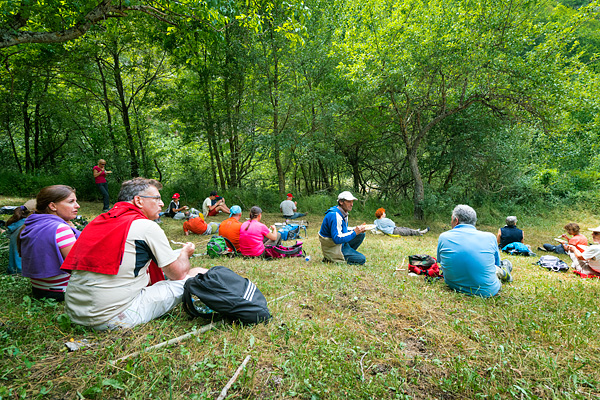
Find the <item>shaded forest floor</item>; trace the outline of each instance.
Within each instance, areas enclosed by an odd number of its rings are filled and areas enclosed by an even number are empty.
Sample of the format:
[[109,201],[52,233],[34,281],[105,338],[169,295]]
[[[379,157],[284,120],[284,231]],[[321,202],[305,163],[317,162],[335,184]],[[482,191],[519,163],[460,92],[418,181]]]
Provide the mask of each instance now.
[[[428,222],[432,231],[422,237],[393,238],[369,233],[360,250],[367,256],[367,265],[323,264],[317,237],[322,215],[310,214],[308,238],[302,240],[311,260],[287,259],[274,261],[197,257],[193,259],[193,266],[224,265],[255,282],[269,301],[293,293],[269,304],[274,318],[270,324],[248,327],[225,325],[172,346],[152,350],[111,365],[111,361],[188,332],[210,322],[203,320],[190,320],[180,306],[162,318],[131,330],[99,333],[71,324],[60,303],[30,300],[28,280],[20,277],[0,275],[2,311],[0,318],[0,398],[215,399],[247,354],[252,360],[229,391],[229,398],[268,399],[463,399],[468,398],[579,399],[600,398],[600,374],[598,367],[600,323],[598,312],[600,280],[581,279],[570,273],[551,273],[531,264],[538,259],[507,256],[514,264],[514,282],[504,286],[499,296],[491,299],[473,298],[450,291],[443,282],[426,283],[422,277],[407,276],[406,263],[409,254],[424,253],[435,255],[438,235],[449,228],[449,219]],[[550,212],[544,216],[517,216],[533,249],[561,234],[564,223],[578,222],[589,239],[587,228],[599,225],[597,216],[579,214],[554,216]],[[162,226],[170,240],[185,241],[180,221],[164,219]],[[64,343],[87,339],[92,347],[68,353]],[[100,212],[100,203],[83,203],[80,213],[91,218]],[[207,237],[189,236],[197,245],[197,252],[204,252]],[[266,225],[282,221],[277,214],[267,214],[262,217]],[[499,217],[497,226],[477,226],[481,229],[495,233],[506,216]],[[350,223],[372,222],[373,218],[357,218],[351,212]],[[23,199],[3,199],[3,204],[22,204]]]

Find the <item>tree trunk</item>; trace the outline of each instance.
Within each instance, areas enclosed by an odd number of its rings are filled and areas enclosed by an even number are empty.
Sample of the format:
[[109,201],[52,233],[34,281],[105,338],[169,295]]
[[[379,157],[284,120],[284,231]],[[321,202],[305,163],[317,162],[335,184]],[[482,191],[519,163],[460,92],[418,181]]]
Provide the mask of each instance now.
[[421,174],[418,166],[417,149],[413,147],[407,153],[410,169],[413,177],[414,185],[414,194],[413,198],[414,206],[414,218],[418,220],[423,220],[424,216],[423,206],[424,196],[424,187]]
[[207,138],[206,138],[208,143],[210,160],[211,166],[211,176],[212,174],[214,188],[216,189],[218,185],[216,170],[214,158],[214,154],[213,143],[210,137],[210,134],[207,134]]
[[29,106],[29,102],[28,102],[32,87],[32,83],[29,79],[27,89],[25,93],[24,99],[22,104],[23,122],[24,134],[25,156],[25,169],[26,173],[31,172],[32,168],[32,163],[30,151],[31,122],[28,110]]
[[108,96],[107,84],[100,58],[97,55],[96,61],[100,75],[102,84],[103,96],[102,105],[106,113],[108,133],[113,149],[114,156],[118,161],[119,157],[119,148],[113,131],[112,116],[110,109],[110,104]]
[[125,100],[125,96],[121,73],[119,55],[116,51],[112,53],[114,62],[114,71],[115,83],[118,94],[121,107],[121,113],[126,135],[127,143],[130,156],[131,172],[131,176],[135,177],[139,176],[139,166],[136,153],[135,145],[133,137],[129,115],[129,106]]

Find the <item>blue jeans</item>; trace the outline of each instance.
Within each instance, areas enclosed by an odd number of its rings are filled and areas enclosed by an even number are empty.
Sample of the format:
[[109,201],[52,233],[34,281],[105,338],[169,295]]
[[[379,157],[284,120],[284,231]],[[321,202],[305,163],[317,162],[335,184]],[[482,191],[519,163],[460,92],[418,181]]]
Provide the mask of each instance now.
[[103,210],[107,210],[110,208],[109,199],[108,186],[107,182],[103,182],[105,183],[98,183],[96,184],[101,193],[102,193],[104,205],[103,203]]
[[294,219],[308,215],[305,213],[300,213],[296,212],[291,216],[283,216],[284,218],[289,219]]
[[365,232],[359,234],[353,239],[349,242],[342,244],[342,252],[347,263],[350,264],[355,264],[362,265],[366,262],[366,258],[364,255],[357,251],[357,249],[362,243],[365,237]]

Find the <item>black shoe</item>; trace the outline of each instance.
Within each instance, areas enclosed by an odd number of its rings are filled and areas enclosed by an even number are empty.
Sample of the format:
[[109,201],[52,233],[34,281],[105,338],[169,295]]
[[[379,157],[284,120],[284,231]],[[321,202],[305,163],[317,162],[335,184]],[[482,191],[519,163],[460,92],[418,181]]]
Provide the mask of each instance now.
[[549,251],[547,250],[546,249],[542,247],[538,247],[537,250],[547,252]]

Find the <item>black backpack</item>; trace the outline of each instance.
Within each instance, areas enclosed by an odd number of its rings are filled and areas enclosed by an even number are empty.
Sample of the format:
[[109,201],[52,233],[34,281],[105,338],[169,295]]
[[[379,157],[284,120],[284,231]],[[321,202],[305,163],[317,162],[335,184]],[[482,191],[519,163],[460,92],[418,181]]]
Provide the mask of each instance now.
[[217,313],[230,320],[240,321],[245,324],[253,324],[270,320],[271,316],[267,306],[267,302],[264,296],[253,282],[240,276],[231,270],[223,266],[214,266],[205,274],[199,274],[187,280],[184,286],[183,305],[186,312],[193,317],[211,318],[213,313]]

